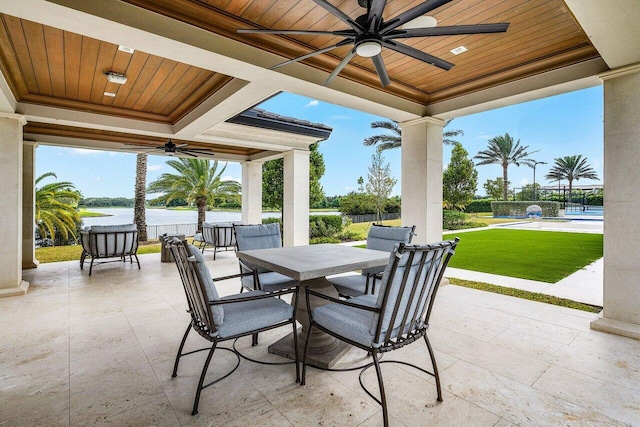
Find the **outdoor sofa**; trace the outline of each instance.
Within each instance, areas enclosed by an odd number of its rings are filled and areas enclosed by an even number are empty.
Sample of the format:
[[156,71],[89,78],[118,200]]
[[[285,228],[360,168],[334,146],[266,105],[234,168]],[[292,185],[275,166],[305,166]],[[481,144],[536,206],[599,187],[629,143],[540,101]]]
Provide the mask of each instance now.
[[86,257],[91,257],[89,276],[92,274],[92,269],[95,260],[100,260],[112,258],[120,258],[96,262],[99,263],[121,261],[125,262],[128,255],[131,264],[134,257],[140,269],[139,260],[136,253],[138,246],[138,232],[135,224],[128,224],[124,225],[107,225],[105,226],[95,225],[85,228],[81,233],[81,243],[83,249],[80,260],[80,268],[83,269],[84,263]]

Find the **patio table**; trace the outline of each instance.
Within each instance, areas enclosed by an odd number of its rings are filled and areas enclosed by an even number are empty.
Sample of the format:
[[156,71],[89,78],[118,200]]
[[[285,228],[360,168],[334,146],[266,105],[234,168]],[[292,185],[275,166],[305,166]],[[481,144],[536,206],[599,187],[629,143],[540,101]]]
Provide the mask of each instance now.
[[[299,336],[299,346],[302,351],[306,339],[309,322],[306,303],[306,286],[318,292],[337,298],[338,294],[335,288],[325,277],[329,275],[337,274],[365,268],[385,266],[390,258],[388,252],[331,244],[312,245],[242,251],[237,252],[237,256],[243,261],[280,273],[300,282],[297,316],[297,321],[302,324],[302,330]],[[309,362],[317,367],[330,368],[349,350],[350,345],[342,342],[314,327],[308,355]],[[294,359],[293,333],[269,346],[269,352]],[[310,303],[312,308],[329,303],[329,301],[311,297]]]

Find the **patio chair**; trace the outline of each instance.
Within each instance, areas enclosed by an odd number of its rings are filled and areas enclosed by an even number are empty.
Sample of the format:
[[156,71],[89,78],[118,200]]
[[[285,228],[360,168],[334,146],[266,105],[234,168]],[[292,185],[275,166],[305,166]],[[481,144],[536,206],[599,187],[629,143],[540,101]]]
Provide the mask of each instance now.
[[[248,225],[243,225],[235,224],[234,228],[237,250],[241,251],[248,250],[275,248],[282,248],[282,243],[279,224],[277,223],[270,224]],[[263,268],[243,261],[239,261],[241,277],[241,292],[246,289],[250,291],[259,290],[266,292],[271,292],[299,285],[296,281],[287,276]]]
[[[307,355],[313,328],[317,328],[339,339],[368,352],[373,357],[373,362],[365,366],[360,373],[360,382],[364,390],[382,406],[384,426],[388,426],[388,414],[384,387],[380,364],[394,361],[379,361],[379,356],[383,353],[399,349],[423,337],[431,359],[432,372],[406,362],[398,362],[415,368],[435,377],[438,401],[442,401],[441,386],[434,353],[427,335],[429,320],[436,294],[445,269],[458,243],[457,239],[426,245],[407,245],[403,243],[398,244],[392,253],[380,284],[380,290],[377,296],[368,294],[346,300],[342,300],[319,293],[306,288],[306,299],[307,307],[311,307],[309,300],[310,296],[321,298],[330,302],[308,312],[310,322],[305,343],[301,385],[305,385]],[[375,366],[380,392],[380,400],[364,387],[361,376],[371,366]]]
[[[385,267],[374,267],[376,268],[363,269],[361,274],[354,273],[346,275],[328,277],[327,279],[334,285],[340,296],[347,298],[355,297],[370,293],[375,295],[376,291],[376,281],[380,279]],[[415,231],[415,226],[409,227],[396,227],[377,225],[374,224],[368,232],[366,248],[371,249],[391,252],[397,243],[410,243]]]
[[233,223],[208,223],[204,222],[202,230],[202,241],[200,245],[202,252],[208,247],[213,247],[214,253],[214,259],[215,261],[217,251],[223,249],[226,251],[231,250],[235,250],[236,245],[235,236],[233,229]]
[[[299,382],[299,375],[297,341],[297,328],[295,315],[297,304],[297,288],[287,289],[268,294],[258,290],[242,294],[238,294],[220,298],[208,268],[200,251],[196,247],[173,237],[168,243],[178,269],[185,291],[191,320],[183,337],[175,361],[172,377],[176,377],[181,357],[201,351],[209,350],[197,385],[192,414],[197,415],[201,391],[232,374],[239,366],[240,356],[236,350],[223,347],[218,347],[218,343],[279,327],[288,324],[292,325],[295,350],[296,382]],[[237,362],[233,369],[216,379],[206,384],[204,382],[211,359],[217,348],[236,354]],[[182,353],[189,333],[193,329],[213,346]],[[293,306],[276,297],[291,293]]]

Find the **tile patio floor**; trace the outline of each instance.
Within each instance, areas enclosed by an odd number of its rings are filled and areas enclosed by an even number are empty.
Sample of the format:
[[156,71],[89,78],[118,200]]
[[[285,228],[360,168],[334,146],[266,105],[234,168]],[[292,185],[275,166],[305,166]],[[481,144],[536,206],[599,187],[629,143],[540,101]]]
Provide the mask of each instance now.
[[[356,373],[330,373],[310,369],[305,387],[294,384],[294,366],[263,366],[244,361],[231,377],[203,391],[199,416],[189,415],[204,353],[183,360],[177,379],[170,378],[174,356],[188,320],[184,295],[173,263],[159,263],[159,254],[141,255],[141,271],[129,264],[113,263],[95,267],[92,278],[74,262],[46,264],[25,273],[32,286],[25,297],[0,298],[0,426],[179,425],[236,426],[281,426],[294,425],[379,426],[382,420],[380,407],[360,389]],[[383,365],[393,425],[428,426],[640,425],[640,341],[589,330],[592,314],[449,285],[441,288],[431,321],[430,337],[438,357],[445,402],[437,404],[433,379],[398,365]],[[288,332],[288,328],[261,334],[261,345],[251,349],[249,338],[238,341],[240,350],[266,360],[280,360],[266,352],[267,345]],[[206,256],[214,277],[237,273],[237,262],[233,253],[221,253],[215,264],[209,251]],[[387,359],[404,359],[428,365],[428,355],[421,341],[389,355]],[[231,356],[219,351],[209,372],[229,366]],[[223,295],[239,291],[237,280],[217,283]],[[193,350],[205,341],[195,334],[186,345]],[[376,390],[374,371],[369,371],[364,381]],[[347,363],[365,356],[352,350],[346,357]]]

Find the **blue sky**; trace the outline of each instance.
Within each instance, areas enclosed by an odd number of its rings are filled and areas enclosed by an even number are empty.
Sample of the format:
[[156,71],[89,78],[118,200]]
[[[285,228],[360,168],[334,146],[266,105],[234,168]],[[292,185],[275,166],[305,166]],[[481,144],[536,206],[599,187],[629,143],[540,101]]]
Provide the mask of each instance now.
[[[540,150],[531,157],[549,164],[536,167],[536,182],[542,185],[554,185],[543,178],[556,158],[568,155],[582,154],[596,171],[601,181],[581,180],[573,184],[603,184],[603,109],[602,86],[578,91],[454,119],[448,128],[464,130],[464,135],[458,138],[468,152],[470,158],[486,148],[488,139],[508,133],[532,151]],[[341,195],[357,188],[357,180],[361,175],[366,181],[368,167],[376,148],[362,146],[363,138],[380,132],[370,127],[371,122],[385,118],[295,95],[284,93],[267,101],[259,107],[278,114],[325,124],[334,128],[331,137],[320,145],[327,169],[321,181],[327,196]],[[135,173],[135,154],[74,149],[41,145],[37,148],[36,173],[55,172],[59,181],[70,181],[87,197],[133,197]],[[518,167],[511,165],[509,169],[509,179],[513,186],[519,187],[533,182],[533,169],[524,166]],[[166,172],[174,171],[164,163],[170,158],[163,156],[149,156],[147,184]],[[400,194],[401,149],[385,150],[384,156],[398,182],[393,193]],[[502,175],[500,165],[477,166],[479,177],[477,194],[485,194],[481,184]],[[240,164],[229,163],[224,175],[230,179],[240,180],[241,174]],[[444,166],[449,162],[451,147],[444,146]]]

